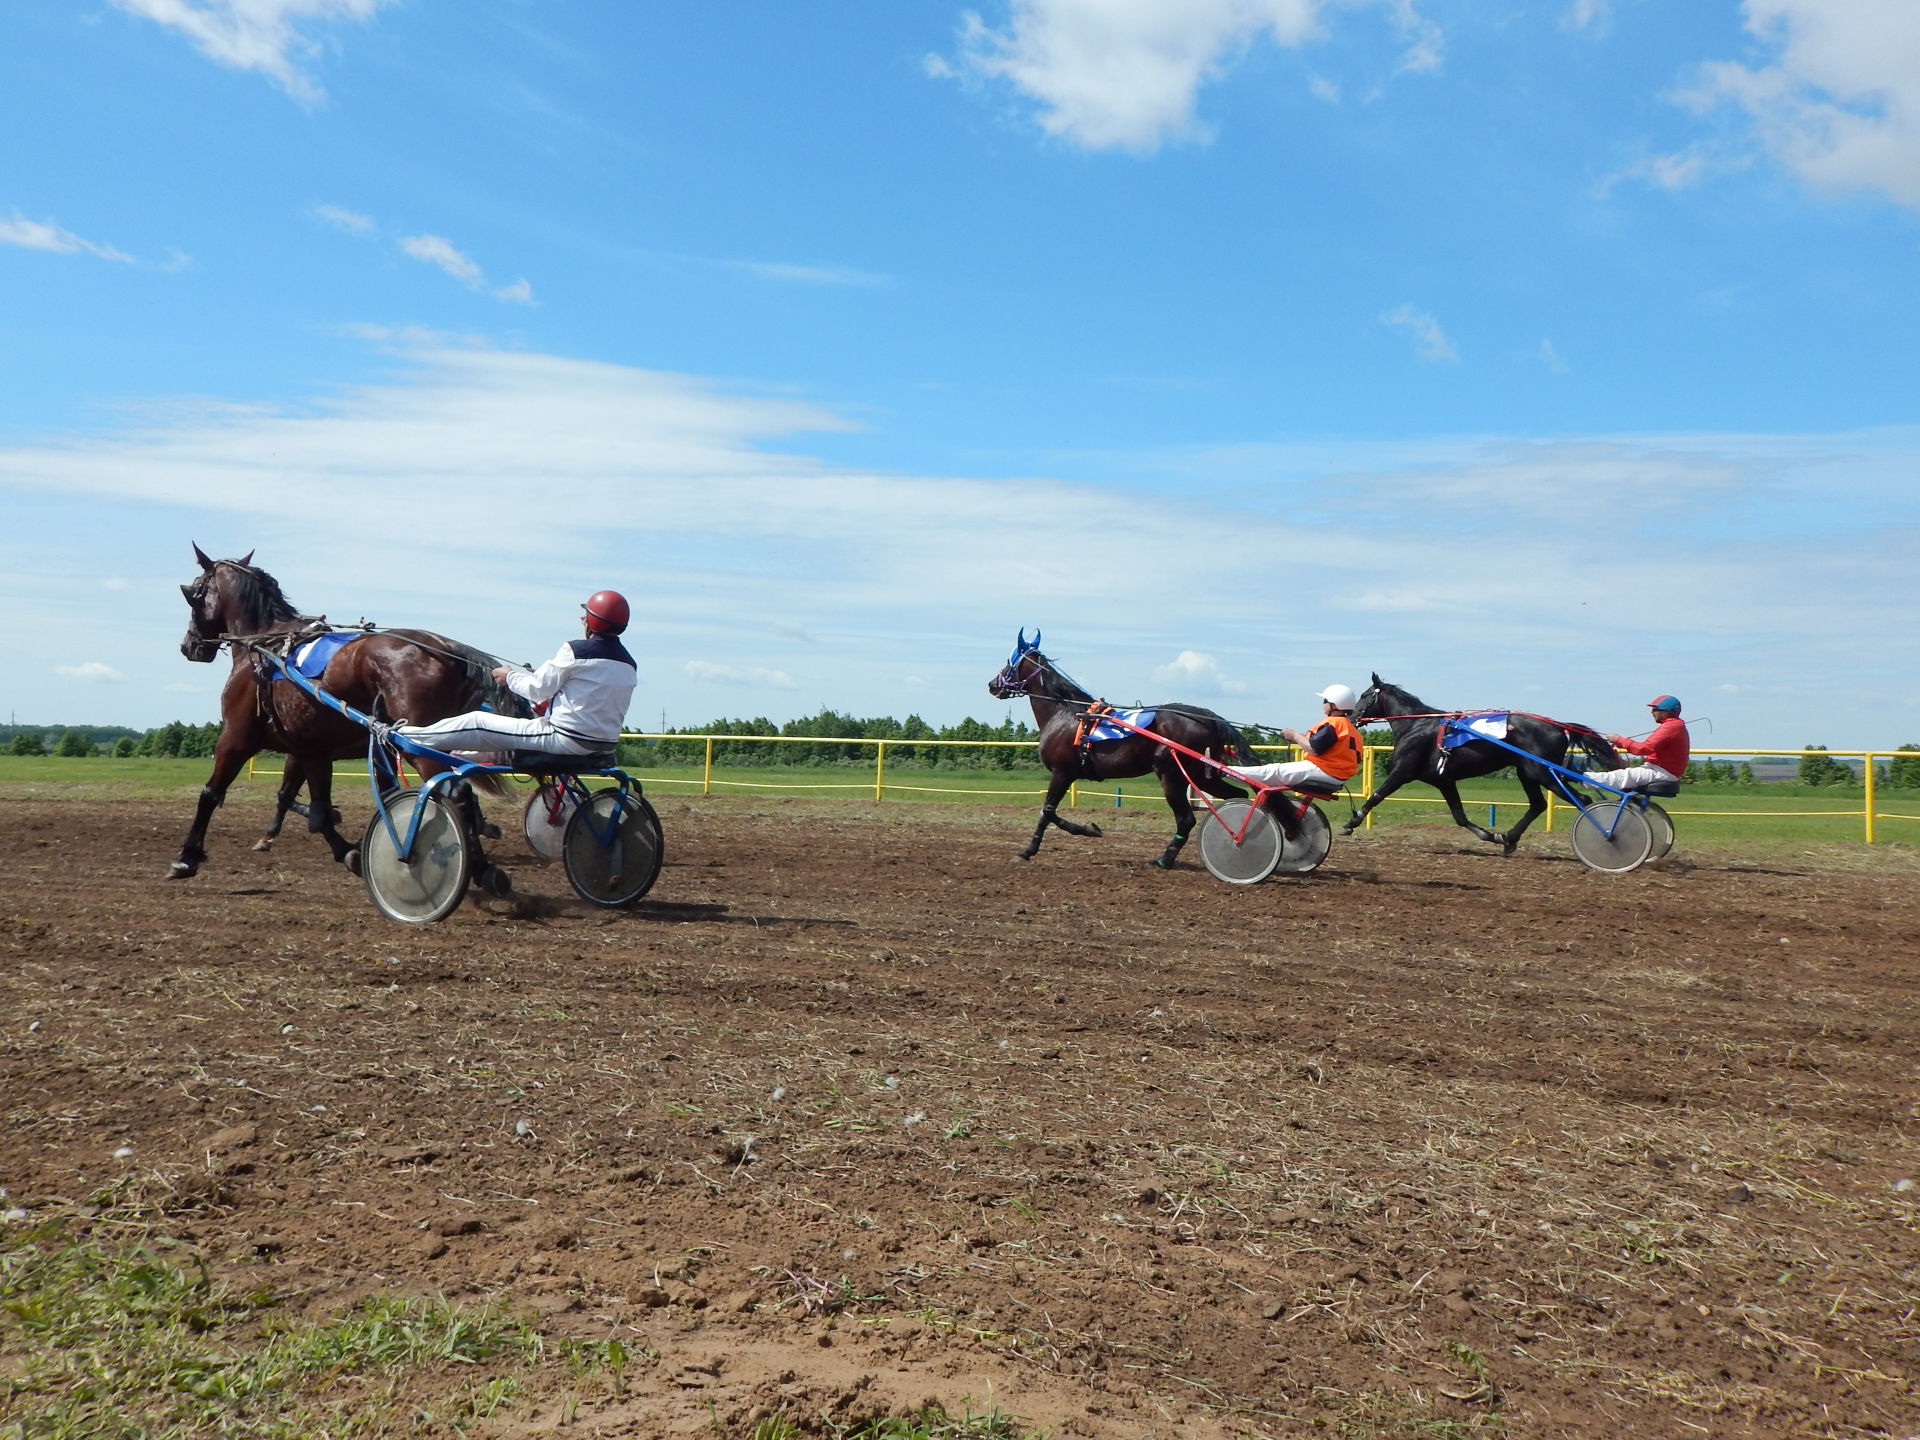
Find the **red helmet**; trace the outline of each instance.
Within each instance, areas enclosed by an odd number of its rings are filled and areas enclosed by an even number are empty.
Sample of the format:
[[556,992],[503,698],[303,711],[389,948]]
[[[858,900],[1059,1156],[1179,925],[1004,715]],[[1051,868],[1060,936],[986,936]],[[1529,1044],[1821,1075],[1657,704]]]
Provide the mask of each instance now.
[[619,593],[611,590],[603,590],[593,594],[582,606],[589,629],[596,633],[617,635],[627,628],[630,618],[630,608],[626,599]]

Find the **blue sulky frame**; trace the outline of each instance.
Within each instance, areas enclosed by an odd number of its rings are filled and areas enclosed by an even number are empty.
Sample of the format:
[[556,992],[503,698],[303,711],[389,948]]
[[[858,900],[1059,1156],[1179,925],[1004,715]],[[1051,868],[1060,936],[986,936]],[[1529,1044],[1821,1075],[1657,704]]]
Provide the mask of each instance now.
[[[313,700],[368,729],[368,771],[376,812],[400,862],[411,862],[423,819],[433,807],[423,802],[455,784],[478,774],[523,775],[558,787],[572,802],[570,824],[580,824],[598,849],[611,851],[627,823],[639,817],[658,831],[658,823],[638,781],[617,767],[575,770],[545,769],[536,774],[511,765],[485,764],[433,748],[393,732],[382,741],[372,729],[376,719],[341,700],[292,667],[286,658],[264,647],[253,646],[277,671]],[[402,834],[388,803],[388,796],[400,786],[398,764],[388,750],[442,764],[449,768],[424,778],[419,790],[422,802],[413,804]],[[605,815],[598,814],[585,778],[606,778],[616,782],[615,800]],[[625,904],[585,889],[569,865],[569,880],[582,897],[598,905]],[[651,874],[641,889],[651,885]]]
[[[1563,765],[1545,759],[1505,740],[1474,729],[1471,722],[1499,711],[1457,715],[1444,722],[1445,749],[1472,742],[1484,742],[1506,750],[1540,767],[1557,793],[1578,811],[1574,848],[1577,857],[1592,868],[1618,872],[1636,868],[1650,858],[1658,858],[1671,843],[1670,834],[1662,846],[1646,817],[1655,813],[1669,832],[1672,824],[1647,791],[1619,789]],[[1604,843],[1592,856],[1581,849],[1579,825],[1583,822],[1591,825]],[[1629,815],[1647,829],[1647,848],[1640,850],[1637,835],[1630,838],[1621,833]],[[1588,804],[1573,787],[1577,784],[1609,793],[1615,800]]]

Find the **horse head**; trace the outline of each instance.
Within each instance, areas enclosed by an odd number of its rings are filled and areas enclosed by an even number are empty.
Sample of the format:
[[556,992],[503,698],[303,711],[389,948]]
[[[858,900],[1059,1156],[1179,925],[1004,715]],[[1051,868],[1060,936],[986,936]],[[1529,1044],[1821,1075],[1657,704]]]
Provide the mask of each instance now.
[[1027,694],[1029,680],[1047,663],[1039,651],[1041,632],[1038,628],[1031,642],[1026,638],[1023,626],[1018,633],[1016,645],[1005,666],[989,681],[988,690],[994,698],[1005,699]]
[[223,636],[255,630],[272,617],[273,602],[290,611],[271,576],[251,568],[252,551],[238,560],[212,560],[195,543],[193,552],[202,570],[198,578],[180,587],[190,609],[189,625],[180,646],[183,656],[196,663],[209,663],[216,657]]
[[1430,708],[1403,688],[1382,680],[1376,672],[1371,674],[1369,687],[1359,696],[1352,718],[1357,725],[1369,721],[1426,713]]

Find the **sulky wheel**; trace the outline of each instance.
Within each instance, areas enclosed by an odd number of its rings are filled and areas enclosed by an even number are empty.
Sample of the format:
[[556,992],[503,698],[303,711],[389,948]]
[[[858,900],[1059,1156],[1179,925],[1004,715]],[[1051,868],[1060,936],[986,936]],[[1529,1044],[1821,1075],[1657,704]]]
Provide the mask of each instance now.
[[1652,833],[1652,844],[1648,860],[1660,860],[1670,852],[1675,840],[1675,831],[1671,819],[1661,806],[1649,800],[1644,813]]
[[653,885],[663,864],[664,844],[660,822],[650,803],[640,793],[612,788],[595,791],[588,802],[577,807],[567,824],[562,851],[565,873],[576,892],[591,903],[607,907],[622,907],[638,901]]
[[523,813],[523,832],[530,848],[543,864],[562,858],[567,825],[578,806],[578,800],[571,791],[544,784],[536,788],[528,800]]
[[[469,838],[456,807],[441,793],[408,788],[389,791],[384,798],[385,816],[377,812],[370,820],[360,847],[361,874],[375,906],[391,919],[407,923],[427,923],[442,920],[457,907],[467,887],[473,862]],[[418,812],[419,819],[410,853],[404,860],[399,853]]]
[[[1654,833],[1646,818],[1635,808],[1602,804],[1582,811],[1572,830],[1572,846],[1577,857],[1590,868],[1609,873],[1623,873],[1636,868],[1648,859],[1653,845]],[[1603,815],[1614,820],[1613,835],[1607,835]]]
[[[1267,880],[1281,863],[1286,841],[1280,826],[1265,809],[1243,800],[1221,802],[1209,815],[1200,832],[1200,852],[1203,865],[1218,879],[1229,884],[1248,885]],[[1233,836],[1244,823],[1247,829],[1237,844]]]
[[1284,841],[1282,854],[1276,868],[1279,873],[1304,876],[1316,870],[1327,857],[1332,843],[1331,827],[1319,807],[1310,805],[1300,819],[1296,836]]

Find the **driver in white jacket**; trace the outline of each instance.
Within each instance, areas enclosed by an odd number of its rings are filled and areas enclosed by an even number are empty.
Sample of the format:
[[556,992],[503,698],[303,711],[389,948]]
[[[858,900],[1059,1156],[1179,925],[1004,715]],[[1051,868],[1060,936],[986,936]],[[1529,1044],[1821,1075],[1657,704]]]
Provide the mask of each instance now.
[[599,754],[614,751],[638,679],[635,663],[619,639],[630,619],[629,603],[617,591],[598,591],[582,606],[584,638],[565,642],[553,658],[531,671],[502,666],[493,671],[494,679],[536,707],[531,718],[511,717],[484,710],[464,713],[427,725],[398,724],[375,728],[376,735],[388,731],[443,752],[497,752],[534,751],[564,756]]

